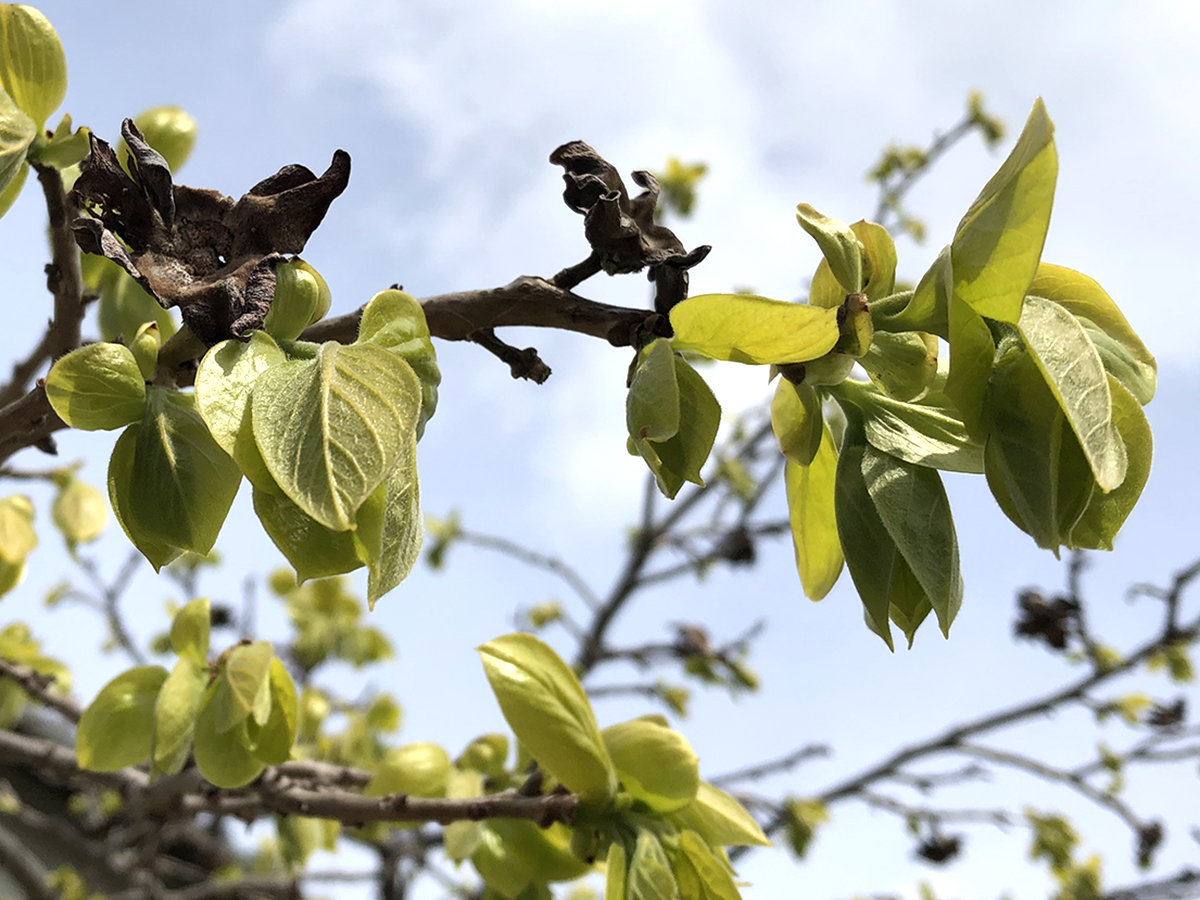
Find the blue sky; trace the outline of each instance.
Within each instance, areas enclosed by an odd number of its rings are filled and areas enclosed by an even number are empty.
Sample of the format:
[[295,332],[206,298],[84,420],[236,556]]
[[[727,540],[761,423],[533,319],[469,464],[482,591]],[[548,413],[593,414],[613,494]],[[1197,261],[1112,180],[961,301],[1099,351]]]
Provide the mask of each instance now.
[[[350,310],[395,281],[418,296],[505,283],[520,274],[549,274],[587,254],[578,217],[562,205],[560,172],[545,160],[558,143],[583,138],[623,170],[660,167],[670,154],[711,164],[695,217],[677,229],[685,243],[715,246],[692,279],[694,293],[749,285],[770,297],[801,297],[819,255],[792,217],[797,201],[850,221],[871,214],[876,196],[862,175],[888,141],[921,142],[959,118],[967,91],[977,87],[1015,133],[1038,95],[1056,123],[1061,176],[1045,258],[1093,274],[1117,300],[1160,361],[1160,393],[1148,410],[1157,443],[1152,478],[1114,553],[1093,565],[1098,618],[1118,635],[1136,633],[1139,612],[1120,599],[1127,582],[1162,579],[1196,555],[1196,302],[1188,289],[1200,188],[1194,160],[1200,140],[1200,12],[1193,3],[713,2],[384,2],[377,0],[82,5],[60,0],[40,5],[63,36],[72,78],[65,109],[111,140],[122,117],[165,102],[185,106],[200,122],[200,141],[180,180],[235,195],[288,162],[321,171],[339,146],[353,155],[353,179],[304,254],[331,282],[336,312]],[[950,479],[968,591],[950,642],[924,632],[913,651],[890,656],[865,629],[848,579],[820,606],[802,599],[786,543],[775,545],[756,570],[654,593],[617,625],[618,636],[661,635],[664,622],[697,619],[728,635],[764,615],[770,627],[752,661],[767,686],[757,698],[707,697],[683,726],[710,775],[817,740],[833,743],[837,754],[767,788],[806,793],[943,724],[1058,684],[1064,667],[1008,639],[1015,587],[1061,583],[1061,566],[1008,525],[976,479]],[[536,345],[556,373],[544,387],[516,382],[480,348],[442,345],[443,398],[420,449],[423,502],[430,515],[460,508],[466,523],[565,556],[605,588],[639,496],[641,465],[623,452],[624,354],[588,338],[526,332],[511,342]],[[562,593],[557,584],[462,547],[444,575],[421,570],[378,606],[373,619],[394,637],[400,657],[377,679],[406,705],[405,740],[441,740],[452,750],[501,723],[471,647],[511,628],[512,609]],[[939,874],[917,868],[894,821],[846,808],[800,868],[780,854],[755,854],[746,865],[747,898],[910,890],[919,877],[970,896],[1044,893],[1047,879],[1023,869],[1024,837],[982,833],[965,863]],[[919,277],[1002,156],[969,141],[912,192],[911,205],[929,224],[927,245],[899,241],[901,276]],[[36,192],[29,190],[1,224],[11,314],[0,347],[10,358],[34,341],[48,310],[41,274],[44,253]],[[55,654],[79,661],[81,684],[95,683],[120,662],[94,654],[95,628],[66,629],[37,610],[42,591],[61,577],[65,562],[41,503],[43,540],[24,588],[4,599],[3,618],[31,618]],[[240,498],[219,545],[230,566],[211,592],[236,598],[244,571],[266,572],[280,560],[252,518],[247,496]],[[1111,849],[1107,872],[1113,884],[1133,877],[1120,827],[1093,813],[1083,826],[1086,846]],[[1027,736],[1069,760],[1087,753],[1095,734],[1068,716]],[[728,411],[765,397],[763,372],[731,365],[713,380]],[[87,477],[101,485],[111,436],[62,435],[63,458],[88,457]],[[166,587],[142,576],[131,602],[143,633],[153,632]],[[638,277],[587,283],[588,296],[631,306],[647,299]],[[602,725],[645,710],[635,703],[600,703]],[[1167,870],[1196,851],[1180,833],[1163,854]],[[1175,809],[1200,808],[1194,784],[1172,789]],[[123,551],[119,532],[100,545],[114,570]],[[1150,808],[1164,801],[1161,784],[1140,786]],[[281,622],[279,611],[260,605],[264,633]],[[1045,805],[1073,809],[1063,794],[1045,792]]]

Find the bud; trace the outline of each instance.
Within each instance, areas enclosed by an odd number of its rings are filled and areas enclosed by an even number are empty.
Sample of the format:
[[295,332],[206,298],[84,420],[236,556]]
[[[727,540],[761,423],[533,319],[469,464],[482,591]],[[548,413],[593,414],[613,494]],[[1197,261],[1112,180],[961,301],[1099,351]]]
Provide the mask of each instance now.
[[313,268],[298,258],[276,265],[276,283],[275,294],[263,325],[264,330],[278,340],[295,340],[308,325],[320,318],[329,307],[330,295],[328,288]]
[[870,347],[874,334],[874,329],[866,297],[863,293],[850,293],[846,298],[838,311],[839,339],[834,349],[857,359],[865,354]]
[[0,84],[19,107],[34,120],[39,132],[43,129],[48,118],[62,103],[67,88],[67,74],[65,56],[58,35],[43,14],[31,6],[6,3],[0,5]]
[[854,366],[855,358],[842,353],[832,352],[818,359],[809,361],[803,364],[805,372],[804,383],[813,386],[836,385],[846,380]]

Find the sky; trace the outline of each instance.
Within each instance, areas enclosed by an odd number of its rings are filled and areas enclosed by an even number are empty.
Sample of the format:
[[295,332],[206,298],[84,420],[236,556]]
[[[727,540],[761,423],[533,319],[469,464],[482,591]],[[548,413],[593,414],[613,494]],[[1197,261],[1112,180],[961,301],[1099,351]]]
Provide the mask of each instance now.
[[[204,5],[116,2],[100,7],[50,0],[40,5],[63,37],[72,79],[64,110],[112,140],[122,118],[158,104],[181,104],[199,120],[200,141],[180,180],[237,195],[288,162],[322,171],[337,147],[353,156],[352,181],[304,252],[332,285],[335,313],[349,311],[395,281],[417,296],[504,284],[520,274],[549,275],[587,255],[579,218],[561,203],[561,172],[546,159],[561,142],[585,139],[623,171],[661,167],[670,155],[710,164],[695,215],[676,229],[685,245],[712,244],[712,255],[691,274],[693,294],[745,286],[784,300],[803,296],[819,253],[793,220],[798,201],[848,221],[871,215],[877,197],[863,175],[888,142],[920,143],[957,121],[973,88],[1015,134],[1038,95],[1055,121],[1061,171],[1045,259],[1090,273],[1111,293],[1160,362],[1159,395],[1148,409],[1157,447],[1151,481],[1112,554],[1095,560],[1087,584],[1114,643],[1134,639],[1148,609],[1123,602],[1127,583],[1164,580],[1196,556],[1197,318],[1188,278],[1200,198],[1195,162],[1200,136],[1200,8],[1188,2],[757,2],[385,2],[381,0],[215,0]],[[763,791],[809,793],[942,725],[1056,686],[1076,674],[1032,647],[1009,641],[1015,589],[1028,584],[1060,585],[1063,567],[1007,524],[977,479],[949,478],[968,592],[950,641],[922,632],[913,651],[890,655],[865,628],[848,578],[819,606],[802,599],[786,542],[771,546],[756,569],[653,592],[617,624],[617,637],[664,635],[668,621],[699,621],[728,636],[764,616],[769,625],[751,660],[766,688],[754,698],[700,697],[682,727],[712,775],[819,740],[833,744],[836,755],[762,787]],[[564,556],[602,589],[609,583],[640,494],[641,464],[624,453],[623,390],[627,354],[581,336],[520,331],[509,342],[536,345],[555,373],[544,387],[511,380],[505,368],[476,346],[441,345],[442,399],[419,450],[423,505],[430,515],[460,510],[465,524]],[[394,638],[399,658],[375,678],[405,704],[404,740],[440,740],[454,752],[476,734],[503,727],[471,648],[512,628],[512,609],[562,593],[556,583],[462,546],[444,574],[420,568],[371,615]],[[934,872],[916,865],[897,822],[845,807],[800,867],[778,852],[749,856],[746,898],[909,892],[923,877],[948,896],[1042,895],[1049,879],[1024,864],[1025,837],[978,831],[965,863]],[[970,139],[912,191],[909,206],[928,223],[928,243],[899,239],[900,277],[919,278],[1004,155]],[[10,359],[35,341],[49,309],[41,274],[45,253],[37,193],[29,189],[0,225],[12,309],[0,346]],[[67,566],[36,487],[44,536],[25,585],[4,600],[0,622],[24,617],[94,686],[123,665],[93,649],[97,628],[65,629],[38,604]],[[239,498],[219,544],[228,572],[206,584],[214,596],[237,597],[245,572],[265,573],[282,561],[254,522],[247,495]],[[1096,736],[1079,717],[1065,716],[1022,735],[1068,760],[1084,758]],[[1107,849],[1110,884],[1134,878],[1121,827],[1090,811],[1082,826],[1086,848]],[[725,410],[733,412],[767,396],[763,371],[729,364],[712,377]],[[88,458],[85,476],[101,486],[112,436],[63,433],[62,459]],[[635,306],[647,301],[646,282],[638,276],[588,281],[583,292],[596,299]],[[150,635],[168,588],[144,574],[135,583],[136,628]],[[1150,808],[1200,807],[1196,784],[1170,790],[1152,779],[1136,786]],[[1181,832],[1164,849],[1162,874],[1195,856],[1195,845]],[[602,726],[648,710],[634,702],[597,703]],[[1022,781],[1023,798],[1071,810],[1071,798]],[[119,530],[98,545],[110,570],[124,557]],[[279,610],[260,603],[263,634],[283,623]],[[13,463],[44,465],[32,451]],[[992,786],[1003,803],[1009,781]]]

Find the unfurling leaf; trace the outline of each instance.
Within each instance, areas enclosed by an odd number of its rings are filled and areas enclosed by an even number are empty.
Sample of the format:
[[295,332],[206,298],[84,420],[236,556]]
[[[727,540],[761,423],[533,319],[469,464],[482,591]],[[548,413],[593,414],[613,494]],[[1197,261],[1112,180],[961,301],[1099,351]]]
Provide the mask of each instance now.
[[[196,120],[184,110],[176,106],[159,106],[147,110],[136,117],[134,122],[148,144],[163,157],[172,172],[177,172],[190,155],[195,144],[198,130]],[[128,149],[123,140],[118,152],[123,163],[128,153]]]
[[123,673],[105,685],[83,714],[78,726],[76,737],[76,755],[81,768],[93,771],[112,771],[145,761],[150,756],[154,729],[154,712],[156,699],[168,673],[162,666],[140,666]]
[[730,795],[708,783],[701,782],[691,803],[674,813],[671,818],[683,828],[692,830],[700,834],[709,845],[715,847],[749,845],[769,846],[770,842],[754,818]]
[[816,240],[833,275],[846,294],[857,293],[862,290],[864,282],[863,247],[850,227],[841,221],[824,216],[806,203],[797,206],[797,218],[802,228]]
[[147,395],[144,377],[133,354],[127,346],[109,343],[96,343],[72,351],[55,362],[46,378],[46,396],[55,411],[69,426],[83,430],[112,430],[139,421],[145,412]]
[[870,346],[858,361],[874,383],[894,399],[907,402],[918,399],[933,383],[938,373],[938,340],[933,334],[919,332],[893,333],[877,330]]
[[784,378],[780,378],[771,405],[771,424],[782,453],[798,464],[805,466],[811,463],[819,448],[823,427],[823,419],[820,400],[811,385],[804,383],[796,385]]
[[[875,223],[861,220],[849,226],[852,233],[858,239],[862,252],[864,286],[862,291],[871,302],[890,295],[894,292],[897,257],[893,240],[885,228]],[[814,274],[809,292],[809,304],[829,308],[841,306],[847,294],[852,292],[846,290],[834,275],[827,260],[823,257]]]
[[221,731],[217,726],[217,707],[221,705],[216,698],[229,689],[223,679],[219,679],[206,689],[201,701],[194,732],[194,748],[196,763],[201,774],[216,787],[233,788],[247,784],[259,775],[266,765],[250,751],[246,719],[231,729]]
[[515,633],[488,642],[479,648],[486,674],[506,719],[521,743],[541,766],[571,790],[587,800],[604,800],[616,792],[617,778],[613,763],[605,746],[589,702],[576,676],[549,646],[529,634]]
[[297,339],[303,330],[319,318],[328,308],[331,299],[328,287],[312,267],[297,258],[279,263],[275,266],[275,288],[273,298],[261,328],[277,340],[289,341]]

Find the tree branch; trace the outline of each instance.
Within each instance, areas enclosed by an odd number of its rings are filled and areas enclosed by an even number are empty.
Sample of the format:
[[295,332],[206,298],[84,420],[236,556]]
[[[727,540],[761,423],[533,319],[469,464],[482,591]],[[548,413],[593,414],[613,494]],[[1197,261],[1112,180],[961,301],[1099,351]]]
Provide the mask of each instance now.
[[73,723],[77,723],[82,715],[82,708],[72,699],[54,688],[55,680],[53,676],[45,675],[28,666],[13,663],[0,657],[0,677],[8,678],[18,684],[37,702],[54,710]]

